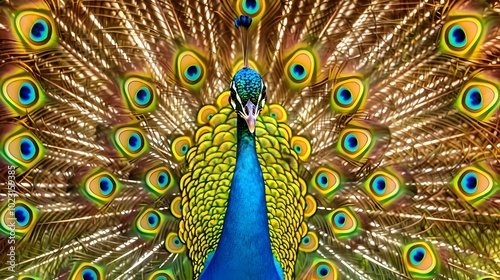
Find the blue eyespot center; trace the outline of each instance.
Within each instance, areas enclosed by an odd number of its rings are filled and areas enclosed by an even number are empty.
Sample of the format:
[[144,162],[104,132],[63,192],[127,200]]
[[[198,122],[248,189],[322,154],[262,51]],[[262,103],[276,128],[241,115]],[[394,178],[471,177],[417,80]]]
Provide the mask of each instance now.
[[274,111],[272,114],[271,112],[271,117],[276,119],[277,117],[277,115]]
[[189,148],[187,144],[183,145],[181,148],[181,152],[182,154],[186,154],[188,150],[188,148]]
[[297,154],[301,154],[302,152],[302,147],[300,145],[296,145],[294,146],[294,150]]
[[293,64],[291,67],[290,71],[294,79],[301,80],[305,78],[306,74],[306,70],[303,65],[299,64]]
[[258,0],[248,0],[244,1],[244,8],[245,12],[251,15],[255,14],[259,9],[260,8],[260,4]]
[[42,20],[43,19],[38,19],[32,26],[30,32],[30,38],[34,41],[38,43],[42,42],[48,38],[49,34],[49,28],[46,21]]
[[309,244],[311,240],[309,239],[311,238],[307,236],[303,238],[302,242],[304,245],[308,245]]
[[461,26],[457,25],[453,27],[452,27],[449,33],[448,38],[449,42],[451,43],[453,47],[460,48],[464,47],[466,45],[467,41],[467,36],[464,29]]
[[416,247],[418,248],[414,248],[410,253],[410,257],[412,264],[417,265],[421,263],[425,257],[426,253],[425,249],[420,247]]
[[187,78],[191,81],[196,81],[201,75],[201,70],[199,66],[194,64],[189,66],[188,66],[185,71],[185,74]]
[[142,145],[142,140],[140,136],[136,133],[132,133],[129,137],[128,142],[130,150],[134,152],[140,149]]
[[27,225],[30,219],[30,214],[26,208],[22,206],[16,206],[14,210],[14,214],[16,221],[19,226],[23,227]]
[[165,187],[168,183],[169,179],[168,175],[165,172],[161,172],[159,176],[158,177],[158,184],[160,188],[161,188]]
[[111,192],[113,188],[113,184],[110,179],[106,177],[103,177],[99,179],[99,187],[103,195],[109,195]]
[[158,221],[159,219],[157,215],[153,213],[149,213],[147,217],[148,223],[150,227],[156,227],[158,225]]
[[463,190],[468,194],[473,194],[477,191],[478,183],[478,179],[477,175],[473,172],[468,172],[463,178],[461,184]]
[[386,189],[386,180],[384,177],[380,176],[379,176],[377,177],[376,177],[373,183],[374,187],[374,191],[378,194],[380,195],[384,194],[384,193]]
[[346,221],[346,215],[344,213],[340,213],[335,216],[335,222],[338,227],[340,227],[344,226],[344,225]]
[[20,142],[20,148],[21,156],[23,159],[24,160],[32,160],[36,153],[37,148],[36,150],[35,144],[31,139],[27,138],[23,138]]
[[28,82],[24,82],[21,86],[18,93],[19,99],[23,105],[28,105],[35,101],[36,97],[36,93],[34,87]]
[[85,280],[97,280],[97,275],[95,271],[91,269],[87,268],[82,271],[82,278]]
[[465,100],[467,107],[468,107],[473,110],[477,110],[481,108],[482,106],[483,100],[482,102],[482,97],[481,93],[479,89],[474,87],[468,91],[466,95]]
[[337,98],[339,102],[343,105],[349,105],[353,100],[353,96],[351,92],[348,88],[344,87],[341,87],[337,92]]
[[317,275],[321,278],[325,278],[330,272],[330,270],[328,266],[324,265],[320,265],[317,269]]
[[350,133],[350,135],[349,133],[345,139],[345,145],[346,149],[350,152],[355,152],[358,148],[358,140],[356,136],[354,134]]
[[150,90],[146,87],[141,87],[137,92],[136,96],[135,97],[136,102],[140,105],[146,105],[150,102],[151,98],[151,94]]
[[322,173],[318,177],[318,181],[319,185],[321,188],[325,188],[328,187],[328,177],[327,175]]
[[156,278],[154,279],[156,280],[166,280],[168,279],[164,276],[160,276]]
[[173,240],[173,242],[176,246],[180,246],[181,244],[181,242],[178,237],[175,237]]

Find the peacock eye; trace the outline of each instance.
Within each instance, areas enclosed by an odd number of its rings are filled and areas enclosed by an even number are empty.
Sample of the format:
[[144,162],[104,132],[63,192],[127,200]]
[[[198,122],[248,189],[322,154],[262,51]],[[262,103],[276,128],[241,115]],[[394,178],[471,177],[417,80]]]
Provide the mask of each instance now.
[[490,197],[495,194],[496,190],[495,188],[496,182],[494,175],[494,171],[485,164],[477,164],[473,166],[466,167],[457,174],[453,180],[451,186],[455,193],[472,205],[478,207]]
[[367,86],[365,86],[365,81],[359,77],[353,77],[337,83],[334,87],[331,94],[331,106],[334,111],[344,113],[353,112],[357,110],[362,107],[365,101],[366,97]]
[[360,226],[360,222],[358,216],[353,212],[351,208],[344,207],[336,210],[329,214],[330,220],[330,225],[335,235],[339,239],[343,239],[351,237],[355,235],[359,232]]
[[302,238],[301,242],[298,249],[304,252],[312,252],[316,250],[319,246],[319,240],[317,234],[314,232],[308,232],[306,236]]
[[335,266],[330,260],[317,258],[313,260],[311,267],[305,269],[303,277],[300,279],[323,280],[338,280],[338,272]]
[[487,121],[495,112],[500,107],[499,98],[499,91],[496,85],[486,80],[478,79],[476,78],[467,83],[460,92],[455,105],[460,112],[476,119],[483,121]]
[[126,126],[119,126],[115,127],[113,137],[113,141],[117,150],[124,156],[128,157],[133,158],[137,157],[141,155],[147,150],[148,146],[145,135],[143,131],[134,127],[130,127]]
[[157,236],[161,229],[163,223],[164,217],[161,213],[154,209],[150,208],[142,211],[136,218],[134,223],[134,227],[138,234],[144,238],[148,239],[152,239]]
[[319,64],[316,53],[311,50],[302,46],[298,46],[285,60],[285,78],[288,84],[292,89],[296,90],[301,89],[310,84],[311,81],[313,81],[318,71],[317,70]]
[[152,83],[148,82],[148,79],[141,77],[137,77],[133,76],[128,78],[123,82],[121,91],[126,103],[131,110],[140,113],[148,112],[154,110],[156,106],[156,95],[154,87]]
[[3,79],[0,79],[0,100],[7,105],[11,112],[17,115],[24,115],[27,111],[30,112],[35,110],[43,105],[44,99],[44,94],[42,89],[38,82],[25,71],[20,69],[15,68],[15,70],[7,71],[3,74],[4,81],[2,82]]
[[25,43],[28,48],[35,50],[41,49],[54,48],[57,44],[57,36],[53,19],[42,11],[36,10],[26,10],[17,14],[14,20],[16,30],[19,35],[21,40]]
[[178,161],[182,161],[185,157],[189,149],[192,145],[192,141],[190,137],[186,136],[182,136],[173,140],[172,143],[171,148],[174,156]]
[[147,279],[150,280],[171,280],[175,279],[171,271],[172,270],[159,270],[150,275]]
[[3,137],[0,141],[4,150],[2,155],[6,161],[18,167],[24,171],[29,169],[38,163],[44,157],[44,148],[41,142],[33,135],[28,131],[22,127],[17,127]]
[[468,16],[464,16],[446,23],[443,28],[441,48],[444,52],[457,56],[464,57],[470,56],[472,52],[476,49],[480,42],[484,27],[481,21],[474,17]]
[[97,170],[85,178],[81,183],[82,187],[81,190],[84,196],[99,207],[100,207],[113,200],[113,199],[119,190],[120,186],[118,181],[110,172]]
[[424,242],[417,242],[406,246],[404,253],[404,262],[406,266],[412,277],[420,279],[423,278],[431,278],[436,272],[438,268],[438,260],[435,252],[433,247],[428,244]]
[[186,88],[195,92],[200,90],[207,76],[206,65],[205,60],[202,54],[191,49],[190,50],[184,49],[177,53],[176,58],[176,66],[175,64],[176,73],[179,78],[179,82]]
[[83,263],[73,269],[69,278],[67,279],[74,280],[99,280],[104,279],[103,273],[103,269],[100,267],[90,263]]
[[176,254],[184,252],[186,248],[185,246],[179,238],[177,233],[172,232],[167,235],[165,242],[165,248],[170,252]]
[[16,204],[13,211],[8,208],[8,204],[6,203],[0,209],[0,232],[9,235],[11,234],[11,224],[14,219],[15,221],[15,237],[22,237],[32,229],[35,225],[38,219],[40,212],[38,209],[28,203],[21,200],[16,200]]

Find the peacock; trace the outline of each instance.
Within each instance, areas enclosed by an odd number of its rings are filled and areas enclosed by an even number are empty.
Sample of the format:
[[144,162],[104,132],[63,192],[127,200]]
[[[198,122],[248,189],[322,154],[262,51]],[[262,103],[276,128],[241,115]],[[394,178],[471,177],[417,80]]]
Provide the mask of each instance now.
[[500,280],[500,1],[493,0],[185,0],[1,0],[0,11],[0,279],[37,280],[166,279],[250,279],[267,280],[318,279],[391,280],[395,279]]

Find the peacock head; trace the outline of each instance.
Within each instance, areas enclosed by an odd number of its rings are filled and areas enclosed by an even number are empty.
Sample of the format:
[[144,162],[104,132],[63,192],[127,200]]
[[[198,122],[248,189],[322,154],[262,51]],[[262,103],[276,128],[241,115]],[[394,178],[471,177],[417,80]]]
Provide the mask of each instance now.
[[232,107],[238,115],[246,121],[248,128],[251,133],[254,133],[256,124],[256,120],[259,114],[265,105],[266,99],[266,87],[260,74],[256,71],[248,67],[244,67],[235,74],[231,82],[230,87],[231,94],[229,100]]

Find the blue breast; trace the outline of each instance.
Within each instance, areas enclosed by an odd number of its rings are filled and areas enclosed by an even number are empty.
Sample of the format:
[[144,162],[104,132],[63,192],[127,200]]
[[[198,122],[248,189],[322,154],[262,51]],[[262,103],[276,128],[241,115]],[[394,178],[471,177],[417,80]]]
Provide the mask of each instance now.
[[248,136],[239,139],[236,166],[231,186],[227,210],[220,241],[215,252],[211,254],[205,264],[205,268],[200,277],[201,280],[212,279],[260,279],[279,280],[283,279],[282,270],[271,251],[267,212],[266,207],[264,182],[261,169],[256,155],[254,137]]

